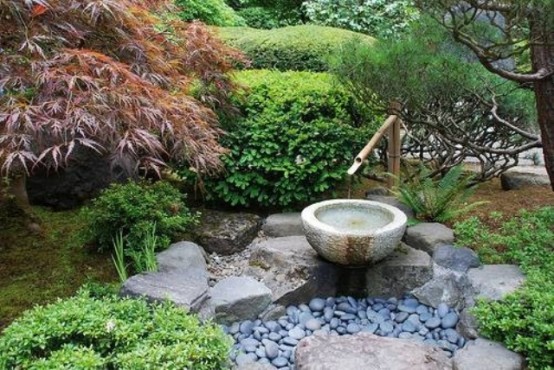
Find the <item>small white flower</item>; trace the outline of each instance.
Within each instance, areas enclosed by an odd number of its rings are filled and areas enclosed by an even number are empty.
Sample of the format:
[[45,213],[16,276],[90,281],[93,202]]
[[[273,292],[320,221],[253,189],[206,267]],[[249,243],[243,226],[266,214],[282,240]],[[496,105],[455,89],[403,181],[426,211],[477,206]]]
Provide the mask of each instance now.
[[295,159],[295,163],[298,165],[300,165],[305,162],[305,158],[303,156],[299,155],[297,155]]
[[114,330],[116,326],[116,324],[114,320],[111,319],[107,321],[106,326],[106,330],[108,333]]

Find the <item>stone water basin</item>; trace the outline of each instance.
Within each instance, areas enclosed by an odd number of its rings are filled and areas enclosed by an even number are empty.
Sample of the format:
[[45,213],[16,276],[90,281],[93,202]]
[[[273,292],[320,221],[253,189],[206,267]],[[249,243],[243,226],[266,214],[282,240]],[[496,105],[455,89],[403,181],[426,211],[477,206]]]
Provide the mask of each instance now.
[[397,208],[383,203],[373,201],[345,199],[335,199],[312,204],[302,211],[301,217],[307,240],[320,256],[331,262],[351,267],[364,266],[380,261],[391,253],[398,246],[406,229],[407,219],[406,215]]

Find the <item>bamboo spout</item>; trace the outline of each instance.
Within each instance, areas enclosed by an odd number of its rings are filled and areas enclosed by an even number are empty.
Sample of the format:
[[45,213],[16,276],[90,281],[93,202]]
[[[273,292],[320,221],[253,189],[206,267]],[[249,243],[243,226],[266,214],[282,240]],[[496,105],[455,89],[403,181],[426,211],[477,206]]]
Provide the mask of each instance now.
[[355,158],[354,162],[347,172],[349,175],[353,175],[357,171],[364,161],[375,147],[378,143],[380,139],[384,136],[388,129],[397,121],[398,117],[395,115],[390,115],[383,124],[366,145],[359,153]]

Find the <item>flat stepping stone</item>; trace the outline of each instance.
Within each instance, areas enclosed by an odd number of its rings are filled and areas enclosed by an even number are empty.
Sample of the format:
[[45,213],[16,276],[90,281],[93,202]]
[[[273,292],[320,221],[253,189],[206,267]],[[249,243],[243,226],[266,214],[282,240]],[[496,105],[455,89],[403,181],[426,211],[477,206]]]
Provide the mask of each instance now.
[[155,272],[138,274],[133,276],[126,281],[121,288],[120,295],[132,297],[143,297],[150,301],[162,301],[169,300],[177,305],[193,312],[198,312],[202,304],[208,297],[208,281],[206,271],[198,268],[192,268],[185,271]]
[[262,227],[262,231],[269,237],[278,237],[295,236],[304,235],[304,231],[300,214],[298,211],[294,213],[285,213],[273,214],[267,217]]
[[524,360],[522,356],[507,349],[502,344],[479,338],[473,342],[468,343],[463,349],[457,351],[453,358],[453,362],[455,370],[520,370],[524,369]]
[[454,241],[454,235],[453,230],[440,223],[421,223],[407,228],[404,238],[405,243],[412,247],[426,252],[430,255],[433,255],[436,248],[440,245],[451,245]]
[[468,278],[476,293],[478,298],[482,298],[490,300],[501,300],[508,294],[512,293],[518,289],[525,281],[525,277],[519,267],[515,265],[484,265],[480,268],[470,269],[468,273]]
[[262,219],[258,216],[254,214],[244,213],[231,213],[209,210],[203,210],[198,226],[195,229],[195,238],[200,245],[209,253],[216,253],[222,255],[229,255],[243,251],[253,240],[257,235],[260,228]]
[[263,284],[250,277],[230,277],[222,280],[215,285],[210,291],[211,298],[209,303],[214,309],[216,321],[222,323],[229,323],[242,320],[250,319],[254,319],[268,307],[272,300],[272,293],[270,289]]
[[380,370],[384,369],[391,370],[452,370],[452,363],[440,349],[415,342],[394,338],[385,338],[362,332],[354,335],[341,336],[321,334],[311,336],[300,341],[296,350],[295,361],[297,370]]

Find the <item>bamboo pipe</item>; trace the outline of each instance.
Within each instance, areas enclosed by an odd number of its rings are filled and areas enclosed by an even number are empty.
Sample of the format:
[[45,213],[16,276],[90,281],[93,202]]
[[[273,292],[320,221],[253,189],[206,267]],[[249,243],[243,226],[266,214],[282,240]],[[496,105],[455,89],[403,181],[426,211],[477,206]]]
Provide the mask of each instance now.
[[364,161],[387,131],[390,126],[394,124],[397,119],[397,115],[390,115],[383,124],[366,145],[359,153],[355,158],[353,165],[349,168],[347,172],[349,175],[353,175],[357,171]]

